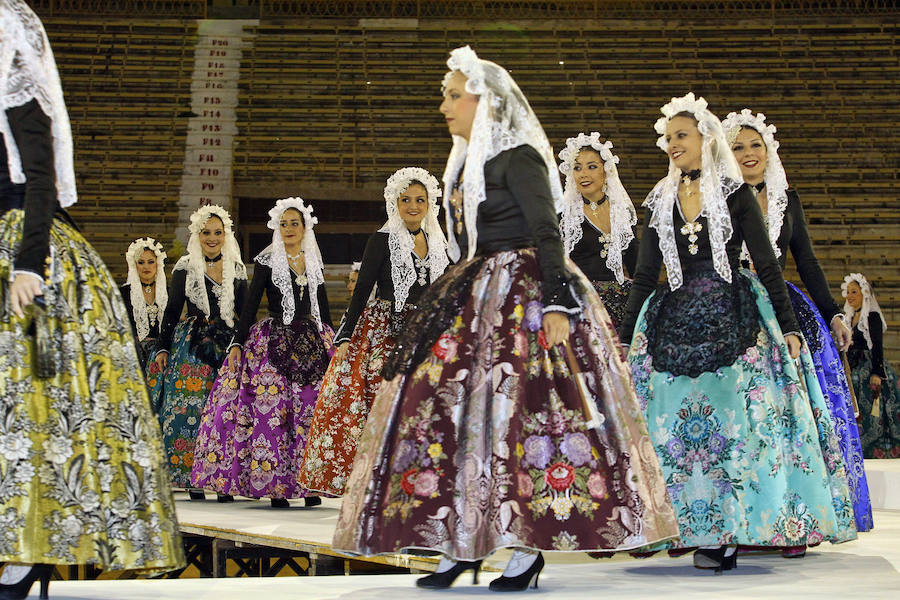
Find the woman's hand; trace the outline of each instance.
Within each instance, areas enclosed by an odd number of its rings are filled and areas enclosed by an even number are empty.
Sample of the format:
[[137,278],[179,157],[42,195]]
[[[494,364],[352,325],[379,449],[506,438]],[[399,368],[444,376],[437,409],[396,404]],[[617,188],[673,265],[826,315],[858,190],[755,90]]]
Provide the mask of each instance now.
[[19,273],[15,277],[10,289],[10,300],[12,309],[16,316],[20,318],[24,318],[24,309],[31,304],[36,296],[42,296],[42,281],[38,276],[29,274]]
[[871,374],[869,381],[869,385],[870,389],[874,392],[880,391],[882,383],[882,379],[879,375]]
[[789,334],[785,336],[785,340],[788,348],[789,354],[792,359],[795,359],[799,356],[802,344],[800,338],[795,334]]
[[236,368],[239,366],[242,354],[242,348],[237,345],[233,345],[229,350],[227,361],[231,368]]
[[568,341],[569,333],[569,320],[566,314],[558,312],[549,312],[543,315],[542,327],[544,332],[547,343],[551,347]]
[[164,372],[166,368],[168,359],[168,351],[162,350],[157,353],[155,360],[160,373]]
[[343,361],[346,355],[349,346],[349,342],[345,341],[340,344],[334,354],[332,360],[337,361]]
[[852,342],[852,332],[848,329],[840,315],[836,315],[832,320],[831,325],[831,329],[834,342],[840,351],[846,351],[850,346]]

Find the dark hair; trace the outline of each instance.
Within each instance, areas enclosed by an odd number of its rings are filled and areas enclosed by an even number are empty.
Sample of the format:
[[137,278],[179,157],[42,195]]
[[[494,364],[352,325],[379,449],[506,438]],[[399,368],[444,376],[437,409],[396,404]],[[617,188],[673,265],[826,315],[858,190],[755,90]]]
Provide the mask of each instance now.
[[410,187],[414,185],[421,185],[426,192],[426,197],[428,194],[428,189],[426,185],[422,182],[416,179],[411,179],[401,194],[406,192],[409,188]]
[[692,119],[694,121],[695,125],[699,123],[698,119],[696,118],[694,114],[688,111],[682,111],[672,116],[669,120],[676,117],[684,117]]
[[293,210],[297,212],[300,218],[301,222],[305,229],[305,219],[303,214],[300,210],[295,207],[289,207],[282,212],[282,218],[289,210]]
[[[588,150],[595,152],[600,158],[601,163],[606,164],[602,156],[598,150],[593,147],[589,145],[579,147],[576,153],[576,157],[583,151]],[[575,157],[573,157],[573,161],[574,159]]]

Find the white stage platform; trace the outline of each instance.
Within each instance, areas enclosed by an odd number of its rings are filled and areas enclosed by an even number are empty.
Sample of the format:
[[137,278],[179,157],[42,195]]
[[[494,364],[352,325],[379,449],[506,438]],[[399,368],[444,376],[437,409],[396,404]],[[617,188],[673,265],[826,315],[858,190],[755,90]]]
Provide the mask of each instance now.
[[[771,598],[811,599],[839,598],[900,599],[900,461],[867,461],[870,490],[876,509],[874,530],[849,543],[836,546],[825,544],[810,551],[804,559],[783,559],[778,555],[741,556],[737,570],[719,576],[692,568],[691,556],[673,559],[660,555],[640,561],[625,555],[598,561],[581,554],[545,554],[548,564],[540,581],[540,590],[528,593],[561,600],[585,600],[589,598],[643,599],[718,598],[754,599]],[[460,578],[452,589],[439,592],[420,591],[413,585],[418,575],[367,575],[300,577],[73,581],[53,581],[50,596],[55,600],[243,600],[264,595],[265,600],[309,599],[334,600],[398,600],[473,595],[495,597],[486,586],[498,573],[482,573],[480,585],[472,586],[470,573]],[[213,536],[240,544],[245,542],[335,556],[330,544],[340,500],[325,500],[322,506],[305,510],[299,500],[292,509],[271,509],[267,501],[239,500],[231,504],[216,504],[214,497],[202,503],[188,501],[185,494],[178,494],[177,505],[184,533]],[[434,559],[405,556],[377,557],[376,562],[416,569],[429,569]],[[493,556],[485,566],[502,569],[510,553],[504,551]],[[37,587],[29,598],[37,598]]]

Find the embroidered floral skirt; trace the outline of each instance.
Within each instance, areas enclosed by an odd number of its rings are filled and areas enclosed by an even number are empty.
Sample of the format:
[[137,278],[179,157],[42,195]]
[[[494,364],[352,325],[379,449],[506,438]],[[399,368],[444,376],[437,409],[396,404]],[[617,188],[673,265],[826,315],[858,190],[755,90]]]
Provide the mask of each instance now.
[[[763,546],[793,546],[846,541],[857,537],[842,458],[834,440],[823,444],[816,423],[823,423],[823,439],[835,438],[818,386],[811,388],[813,399],[806,393],[798,371],[790,357],[765,289],[750,272],[735,273],[734,285],[726,283],[712,271],[685,274],[684,286],[672,293],[666,285],[647,300],[638,319],[628,358],[672,502],[675,506],[681,539],[668,547],[732,544]],[[711,367],[694,376],[692,364],[684,364],[672,347],[682,345],[712,349],[709,354],[696,359]],[[734,353],[745,338],[748,307],[756,306],[756,321],[749,330],[755,335],[742,351]],[[657,371],[653,349],[657,349],[680,374]],[[815,373],[808,351],[800,357],[815,382]],[[675,337],[672,322],[693,324]],[[716,345],[716,329],[724,327],[720,344]],[[655,331],[660,339],[649,340],[647,331]],[[734,332],[732,328],[741,323],[742,331]]]
[[390,334],[391,301],[376,298],[371,300],[364,310],[351,338],[344,361],[332,361],[325,375],[310,427],[309,439],[299,474],[299,485],[303,488],[335,496],[343,495],[344,489],[369,412],[382,379],[380,372],[386,356],[394,346],[395,338]]
[[313,321],[307,318],[298,319],[289,327],[266,317],[252,327],[239,365],[224,364],[220,371],[204,411],[197,440],[192,482],[194,486],[214,490],[219,493],[261,498],[300,498],[309,494],[296,482],[323,376],[333,350],[331,329],[326,325],[321,333]]
[[156,350],[157,338],[145,338],[145,339],[137,343],[137,350],[139,362],[141,366],[142,372],[146,371],[150,358],[154,356]]
[[[678,536],[674,516],[625,363],[621,360],[611,322],[590,283],[570,261],[567,268],[579,274],[583,312],[573,318],[569,344],[580,375],[574,375],[564,345],[546,348],[542,331],[541,276],[535,250],[527,249],[479,257],[450,269],[419,298],[419,308],[398,340],[384,375],[397,368],[397,375],[380,387],[361,440],[343,501],[334,540],[335,548],[365,554],[389,553],[412,547],[433,549],[459,560],[479,559],[502,547],[565,551],[630,549]],[[588,401],[598,411],[597,428],[588,425]]]
[[847,474],[847,480],[853,505],[856,527],[858,531],[867,531],[873,528],[872,509],[864,466],[862,449],[849,387],[842,360],[832,338],[828,325],[810,299],[791,283],[787,283],[789,294],[803,334],[810,351],[817,381],[827,405],[827,411],[833,425]]
[[874,393],[870,387],[869,380],[872,374],[871,353],[867,348],[861,350],[852,346],[848,355],[851,368],[851,377],[860,411],[860,422],[859,426],[863,451],[866,458],[900,458],[900,381],[896,372],[888,361],[884,361],[885,376],[882,380],[881,389]]
[[627,279],[621,284],[616,281],[591,281],[605,307],[608,314],[612,321],[614,327],[617,331],[624,317],[628,295],[632,286],[632,281]]
[[[50,232],[49,283],[45,283],[46,320],[37,327],[32,318],[33,308],[26,308],[26,318],[20,319],[11,313],[7,285],[0,286],[0,562],[67,564],[90,564],[107,571],[165,572],[183,566],[184,558],[169,480],[164,465],[159,429],[149,403],[126,309],[113,279],[98,255],[74,227],[55,219]],[[9,282],[15,255],[22,241],[22,210],[12,210],[0,218],[0,281]],[[38,358],[35,337],[38,328],[49,337]],[[33,368],[39,359],[53,367],[42,379]]]
[[167,462],[174,487],[187,488],[191,486],[191,472],[195,459],[195,443],[202,415],[219,366],[225,357],[226,346],[231,337],[231,330],[221,321],[208,322],[203,318],[189,317],[176,325],[166,370],[161,374],[155,361],[151,361],[147,370],[147,382],[162,430]]

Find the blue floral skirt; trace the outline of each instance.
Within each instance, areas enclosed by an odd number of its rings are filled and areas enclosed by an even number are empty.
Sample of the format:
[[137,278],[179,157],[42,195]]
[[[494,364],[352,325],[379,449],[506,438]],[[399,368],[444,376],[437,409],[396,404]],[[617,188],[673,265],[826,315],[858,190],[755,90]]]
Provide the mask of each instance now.
[[[812,401],[788,352],[765,289],[749,271],[736,274],[734,285],[726,283],[712,271],[685,274],[679,302],[670,302],[668,286],[648,298],[639,316],[628,356],[636,388],[676,512],[681,540],[666,547],[690,547],[727,544],[766,546],[816,545],[822,541],[842,542],[856,538],[852,505],[840,452],[835,449],[824,458],[816,417],[811,406],[824,407],[824,400],[815,388]],[[693,375],[656,370],[654,347],[676,368],[692,372],[691,366],[677,360],[678,353],[648,338],[648,331],[672,332],[672,322],[692,323],[679,337],[669,336],[673,343],[689,347],[703,345],[712,353],[698,358],[703,364],[715,366]],[[725,322],[730,331],[717,345],[714,332]],[[756,336],[737,354],[735,344],[743,343],[748,330]],[[755,323],[745,324],[750,306],[755,306]],[[799,358],[814,372],[808,351]]]
[[809,347],[817,381],[826,403],[842,455],[853,506],[857,531],[867,531],[873,528],[873,517],[863,460],[863,454],[848,382],[840,355],[832,338],[827,324],[810,299],[791,283],[787,283],[789,294],[804,337]]
[[882,380],[881,389],[875,392],[871,389],[869,381],[872,374],[871,351],[865,348],[861,350],[851,346],[848,356],[851,367],[851,379],[855,390],[860,412],[860,434],[865,458],[890,459],[900,458],[900,378],[889,362],[885,359],[884,368],[885,376]]

